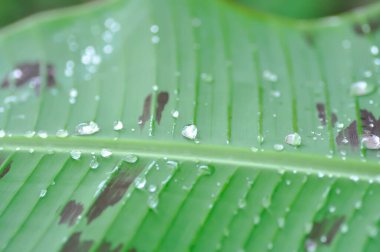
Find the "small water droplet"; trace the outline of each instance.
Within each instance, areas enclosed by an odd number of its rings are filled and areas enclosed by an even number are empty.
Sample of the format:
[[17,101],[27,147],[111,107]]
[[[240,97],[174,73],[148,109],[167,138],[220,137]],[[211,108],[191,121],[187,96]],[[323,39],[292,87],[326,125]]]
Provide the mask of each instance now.
[[56,136],[60,138],[64,138],[68,136],[69,134],[67,133],[69,132],[63,129],[59,129],[58,131],[57,129]]
[[185,126],[184,127],[182,130],[182,136],[183,136],[188,139],[193,140],[197,137],[198,130],[196,126],[194,124],[190,124]]
[[99,163],[96,156],[92,156],[90,160],[90,161],[89,165],[91,169],[97,169],[99,165]]
[[149,208],[154,209],[156,209],[158,205],[159,201],[158,196],[155,194],[151,195],[149,195],[147,203]]
[[156,35],[154,35],[153,37],[152,35],[151,42],[154,44],[158,44],[160,41],[160,37]]
[[277,75],[268,70],[264,70],[263,73],[263,78],[268,81],[272,82],[276,82],[278,79]]
[[281,96],[281,92],[277,90],[272,90],[271,93],[272,96],[277,98]]
[[380,149],[380,138],[378,136],[371,134],[367,135],[364,135],[362,139],[362,144],[364,148],[373,150],[378,149]]
[[334,206],[330,206],[329,208],[329,212],[332,213],[334,213],[336,211],[336,207]]
[[39,197],[42,198],[46,196],[47,192],[47,191],[48,190],[44,189],[40,191]]
[[350,90],[351,95],[356,96],[363,96],[371,93],[375,90],[375,86],[371,84],[369,84],[365,81],[359,81],[352,84]]
[[81,152],[78,150],[73,150],[70,152],[70,157],[71,155],[72,159],[77,160],[79,160],[81,156]]
[[159,31],[159,26],[155,24],[150,27],[150,31],[153,33],[158,33]]
[[262,200],[262,205],[264,208],[268,208],[269,207],[271,202],[269,198],[270,197],[264,197]]
[[350,179],[355,182],[359,181],[359,177],[355,175],[352,175],[351,177],[350,175]]
[[179,116],[179,111],[175,110],[171,112],[172,117],[174,118],[178,118]]
[[128,154],[124,156],[123,159],[125,162],[133,164],[137,162],[138,161],[138,157],[136,155],[130,154]]
[[290,145],[294,146],[298,146],[301,145],[301,140],[302,140],[300,135],[297,133],[292,133],[288,135],[285,138],[285,142]]
[[100,129],[96,123],[92,121],[88,122],[90,123],[81,123],[76,126],[76,131],[78,135],[91,135],[97,133]]
[[105,149],[105,148],[101,150],[101,155],[102,157],[107,158],[111,156],[112,154],[112,153],[109,149]]
[[204,81],[209,83],[213,81],[213,76],[211,74],[207,73],[201,73],[201,79]]
[[49,137],[48,136],[47,132],[43,131],[38,131],[37,135],[41,138],[45,139],[45,138]]
[[346,224],[342,224],[340,229],[341,233],[347,233],[348,231],[348,225]]
[[6,133],[4,130],[0,130],[0,138],[1,138],[5,137]]
[[238,200],[238,207],[241,209],[245,208],[247,204],[246,200],[243,198],[242,198]]
[[374,45],[370,47],[370,51],[372,55],[375,55],[379,54],[379,48],[376,46]]
[[355,208],[358,209],[360,209],[362,206],[362,202],[361,201],[357,201],[355,204]]
[[305,243],[305,247],[307,252],[315,252],[317,248],[317,242],[311,239],[307,239]]
[[148,191],[152,193],[156,191],[157,190],[157,186],[152,184],[150,186],[149,184]]
[[147,182],[145,177],[138,177],[134,180],[134,184],[137,189],[143,189],[145,187],[146,183]]
[[255,224],[261,223],[260,222],[260,216],[256,215],[255,217],[254,215],[253,222]]
[[373,225],[370,225],[367,227],[368,235],[373,238],[377,236],[378,235],[378,231],[377,227]]
[[276,151],[282,151],[284,148],[285,147],[281,144],[276,144],[273,146]]
[[283,218],[278,218],[277,223],[279,228],[283,228],[285,225],[285,219]]
[[198,167],[199,175],[212,175],[214,172],[214,167],[206,165],[199,165]]
[[118,120],[119,121],[114,121],[113,125],[113,129],[116,131],[118,131],[122,130],[124,126],[122,122]]

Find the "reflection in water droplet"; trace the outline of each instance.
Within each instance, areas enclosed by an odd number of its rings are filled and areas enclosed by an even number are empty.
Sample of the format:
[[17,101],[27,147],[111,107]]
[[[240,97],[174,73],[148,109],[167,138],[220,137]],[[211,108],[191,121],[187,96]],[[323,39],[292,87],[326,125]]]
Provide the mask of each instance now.
[[70,157],[71,155],[72,159],[77,160],[79,160],[81,156],[81,152],[78,150],[73,150],[70,152]]
[[124,156],[123,159],[125,162],[130,163],[132,164],[137,162],[138,161],[138,157],[136,155],[130,154],[128,154]]
[[288,135],[285,137],[285,142],[290,145],[294,146],[298,146],[301,145],[301,140],[302,140],[300,135],[297,133],[293,133]]
[[90,160],[90,161],[89,165],[91,169],[97,169],[99,165],[99,163],[96,156],[92,156]]
[[124,126],[122,122],[118,120],[119,121],[114,121],[113,125],[113,129],[116,131],[122,130]]
[[105,149],[105,148],[101,150],[101,155],[102,157],[107,158],[111,156],[112,154],[112,153],[109,149]]
[[90,123],[81,123],[76,126],[76,131],[78,135],[90,135],[94,134],[100,130],[100,129],[96,123],[92,121],[88,122]]
[[58,131],[57,129],[56,136],[60,138],[64,138],[68,136],[69,134],[67,133],[69,132],[63,129],[59,129]]
[[184,128],[183,128],[181,133],[183,134],[181,135],[188,139],[193,140],[197,137],[198,130],[197,128],[194,124],[191,124],[184,126]]
[[375,86],[371,84],[369,84],[365,81],[359,81],[352,84],[350,90],[351,95],[356,96],[362,96],[367,95],[371,93],[375,90]]

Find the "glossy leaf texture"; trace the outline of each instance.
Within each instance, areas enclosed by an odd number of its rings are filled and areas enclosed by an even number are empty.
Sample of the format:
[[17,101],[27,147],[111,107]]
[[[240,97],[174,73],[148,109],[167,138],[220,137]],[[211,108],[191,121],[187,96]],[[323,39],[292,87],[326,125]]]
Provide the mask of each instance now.
[[[234,2],[218,0],[121,0],[77,7],[32,18],[4,30],[0,35],[0,74],[1,78],[0,135],[1,158],[0,179],[0,250],[6,251],[285,251],[350,251],[378,251],[380,240],[379,228],[380,214],[380,158],[375,138],[380,135],[379,82],[380,59],[379,52],[380,5],[376,5],[338,17],[307,21],[292,21],[247,9]],[[291,145],[290,136],[301,136],[301,145]],[[367,148],[362,148],[362,139],[367,139]]]

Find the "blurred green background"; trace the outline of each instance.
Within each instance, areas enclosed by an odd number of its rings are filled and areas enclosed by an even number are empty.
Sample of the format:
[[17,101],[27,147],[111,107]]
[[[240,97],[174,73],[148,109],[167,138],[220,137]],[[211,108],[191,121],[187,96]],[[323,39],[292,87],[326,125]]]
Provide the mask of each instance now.
[[[375,2],[379,2],[380,0],[228,0],[238,2],[246,6],[254,8],[261,11],[294,18],[307,19],[333,15]],[[41,11],[94,1],[107,1],[105,0],[0,0],[0,27],[5,26],[22,18],[37,12]],[[216,0],[220,2],[224,0]],[[122,1],[129,1],[127,0],[119,0]]]

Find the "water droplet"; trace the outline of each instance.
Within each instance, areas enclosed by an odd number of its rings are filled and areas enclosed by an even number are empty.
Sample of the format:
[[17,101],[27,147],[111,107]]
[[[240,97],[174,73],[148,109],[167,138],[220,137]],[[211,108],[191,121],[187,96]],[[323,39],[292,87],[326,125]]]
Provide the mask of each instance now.
[[277,75],[268,70],[264,70],[263,73],[263,78],[268,81],[272,82],[276,82],[278,79]]
[[258,135],[257,138],[258,141],[261,145],[264,141],[264,136],[260,135]]
[[71,98],[76,98],[78,96],[78,92],[75,88],[71,88],[69,92],[70,99]]
[[355,175],[352,175],[351,177],[350,175],[350,179],[355,182],[359,181],[359,177]]
[[277,223],[279,228],[283,228],[285,225],[285,219],[283,218],[278,218]]
[[119,121],[114,121],[113,125],[113,129],[116,131],[118,131],[122,130],[124,126],[122,122],[118,120]]
[[99,163],[96,156],[92,156],[90,160],[90,161],[89,165],[91,169],[97,169],[99,165]]
[[262,205],[264,208],[268,208],[269,207],[271,202],[269,198],[270,197],[264,197],[262,200]]
[[157,186],[152,184],[150,186],[149,184],[148,191],[152,193],[156,191],[157,190]]
[[373,150],[378,149],[380,149],[380,138],[378,136],[371,134],[369,135],[364,135],[362,139],[362,144],[364,148]]
[[253,222],[255,224],[261,223],[260,222],[260,216],[256,215],[255,217],[254,215]]
[[158,205],[159,201],[158,196],[155,194],[151,195],[149,195],[147,205],[148,203],[148,207],[152,209],[156,209]]
[[67,131],[63,129],[59,129],[58,131],[57,129],[56,136],[60,138],[64,138],[68,136],[68,131]]
[[271,94],[272,96],[277,98],[281,96],[281,92],[277,90],[273,90],[272,92],[271,90]]
[[370,51],[372,55],[375,55],[379,54],[379,48],[376,46],[374,45],[370,47]]
[[334,206],[330,206],[329,208],[329,212],[332,213],[334,213],[336,211],[336,207]]
[[0,138],[6,137],[5,136],[6,134],[4,130],[0,130]]
[[138,177],[134,180],[134,184],[137,189],[143,189],[145,186],[147,181],[146,181],[145,177]]
[[360,209],[362,206],[362,202],[361,201],[357,201],[355,204],[355,208],[358,209]]
[[39,197],[42,198],[46,196],[47,192],[47,191],[48,190],[44,189],[40,191],[40,193]]
[[199,175],[210,175],[214,173],[215,168],[211,166],[205,165],[199,165],[198,167]]
[[359,81],[352,84],[350,90],[351,95],[356,96],[363,96],[371,93],[375,90],[375,86],[371,84],[369,84],[365,81]]
[[132,164],[137,162],[138,161],[138,157],[136,155],[130,154],[128,154],[124,156],[123,159],[125,162],[130,163]]
[[91,121],[88,123],[81,123],[76,126],[76,131],[78,135],[90,135],[94,134],[100,130],[98,126],[95,122]]
[[182,130],[182,136],[183,136],[188,139],[193,140],[197,137],[198,130],[196,126],[194,124],[190,124],[185,126],[184,127]]
[[342,224],[341,228],[340,229],[341,233],[347,233],[348,231],[348,225],[346,224]]
[[48,136],[47,132],[43,131],[39,131],[37,134],[39,137],[44,139],[48,137]]
[[377,236],[378,232],[378,231],[377,227],[373,225],[370,225],[367,227],[368,235],[373,238]]
[[156,35],[154,36],[152,36],[151,41],[153,44],[158,44],[160,41],[160,37]]
[[105,149],[105,148],[101,150],[101,155],[102,157],[107,158],[111,156],[112,154],[112,153],[109,149]]
[[158,33],[159,31],[159,26],[157,25],[153,25],[150,27],[150,31],[153,33]]
[[297,133],[293,133],[288,135],[285,137],[285,142],[290,145],[294,146],[298,146],[301,145],[301,136]]
[[317,248],[317,242],[311,239],[307,239],[305,243],[305,247],[307,252],[315,252]]
[[81,152],[77,150],[73,150],[70,152],[70,157],[71,155],[72,159],[77,160],[79,160],[81,156]]
[[213,76],[211,74],[205,73],[201,73],[201,79],[204,81],[209,83],[213,81]]
[[172,117],[174,118],[178,118],[179,116],[179,111],[175,110],[171,112]]
[[284,148],[285,147],[281,144],[275,144],[274,147],[275,150],[278,151],[282,151]]
[[242,198],[243,199],[239,199],[238,203],[238,207],[241,209],[245,208],[247,204],[246,200]]

